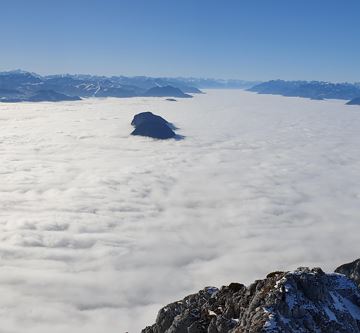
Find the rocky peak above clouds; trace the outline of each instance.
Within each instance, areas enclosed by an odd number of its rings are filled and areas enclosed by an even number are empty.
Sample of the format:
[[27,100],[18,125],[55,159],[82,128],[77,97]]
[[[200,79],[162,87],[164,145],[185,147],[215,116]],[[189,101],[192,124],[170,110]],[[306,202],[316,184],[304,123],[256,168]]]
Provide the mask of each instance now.
[[186,297],[182,300],[168,305],[159,311],[155,324],[144,329],[141,333],[269,333],[282,332],[287,333],[294,332],[303,333],[308,332],[341,333],[360,332],[360,288],[350,277],[358,277],[360,260],[351,264],[340,266],[337,270],[347,273],[348,277],[338,273],[325,273],[319,268],[308,269],[303,267],[291,272],[275,272],[268,274],[265,279],[256,281],[248,287],[238,283],[232,283],[219,289],[212,287],[207,287],[197,293]]
[[342,265],[337,268],[336,268],[335,272],[338,273],[342,274],[353,280],[360,288],[360,259],[358,259],[354,261],[353,262]]

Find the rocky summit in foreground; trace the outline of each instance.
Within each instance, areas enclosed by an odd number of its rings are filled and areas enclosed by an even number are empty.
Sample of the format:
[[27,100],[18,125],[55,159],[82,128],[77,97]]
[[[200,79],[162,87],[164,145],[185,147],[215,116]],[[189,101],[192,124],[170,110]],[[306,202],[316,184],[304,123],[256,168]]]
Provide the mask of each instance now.
[[168,305],[159,311],[155,324],[144,329],[141,333],[266,333],[276,332],[293,333],[313,332],[328,333],[360,333],[360,288],[351,277],[359,277],[359,260],[342,267],[342,271],[350,277],[337,273],[326,274],[319,268],[300,268],[291,272],[272,272],[265,279],[256,281],[248,287],[238,283],[232,283],[219,289],[212,287],[207,287],[197,293],[186,297],[182,300]]

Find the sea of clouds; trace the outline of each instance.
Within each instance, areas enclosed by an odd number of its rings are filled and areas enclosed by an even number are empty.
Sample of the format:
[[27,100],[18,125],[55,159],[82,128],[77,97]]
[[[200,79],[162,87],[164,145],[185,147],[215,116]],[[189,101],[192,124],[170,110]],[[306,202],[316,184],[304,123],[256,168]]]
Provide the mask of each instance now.
[[[235,281],[249,283],[273,270],[286,270],[305,265],[322,267],[330,271],[340,264],[360,257],[359,247],[360,219],[360,107],[345,106],[343,101],[321,101],[256,94],[235,90],[212,91],[190,99],[168,102],[161,98],[89,99],[80,102],[0,104],[0,325],[2,333],[59,333],[138,332],[145,326],[153,323],[160,307],[209,285],[219,286]],[[147,138],[130,136],[132,115],[144,111],[151,111],[164,117],[179,127],[178,133],[185,136],[184,140],[157,141]]]

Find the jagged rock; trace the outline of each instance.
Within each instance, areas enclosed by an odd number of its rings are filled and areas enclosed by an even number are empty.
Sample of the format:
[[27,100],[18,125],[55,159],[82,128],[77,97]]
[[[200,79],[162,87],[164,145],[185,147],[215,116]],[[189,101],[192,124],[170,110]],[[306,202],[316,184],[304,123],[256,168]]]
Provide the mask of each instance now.
[[358,259],[354,261],[353,262],[342,265],[337,268],[336,268],[335,272],[346,275],[347,277],[351,279],[360,287],[360,259]]
[[326,333],[360,333],[360,291],[353,281],[343,275],[335,273],[326,274],[319,268],[300,268],[291,272],[272,272],[263,280],[258,280],[247,287],[238,283],[233,283],[220,289],[209,287],[161,309],[154,325],[145,328],[141,333],[273,333],[277,332],[290,333],[294,332],[301,333],[313,332]]
[[137,135],[150,137],[158,139],[167,139],[175,137],[176,135],[174,131],[175,127],[174,125],[168,122],[163,118],[150,112],[144,112],[139,114],[135,115],[131,123],[135,128],[131,135]]

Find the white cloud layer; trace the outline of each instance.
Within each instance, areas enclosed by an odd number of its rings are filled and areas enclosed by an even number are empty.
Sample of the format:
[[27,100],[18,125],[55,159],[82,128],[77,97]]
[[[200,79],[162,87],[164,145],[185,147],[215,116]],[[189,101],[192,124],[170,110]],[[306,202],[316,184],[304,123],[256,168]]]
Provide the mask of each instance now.
[[[343,101],[320,101],[253,94],[239,91],[210,91],[205,95],[172,103],[157,98],[97,99],[71,103],[0,104],[0,175],[0,332],[55,333],[136,332],[154,321],[158,308],[210,284],[218,286],[235,281],[248,283],[272,270],[295,268],[302,265],[321,266],[329,271],[342,263],[359,257],[360,207],[360,107],[343,106]],[[143,111],[151,111],[163,116],[181,128],[178,133],[187,136],[183,141],[160,141],[130,136],[132,115]]]

